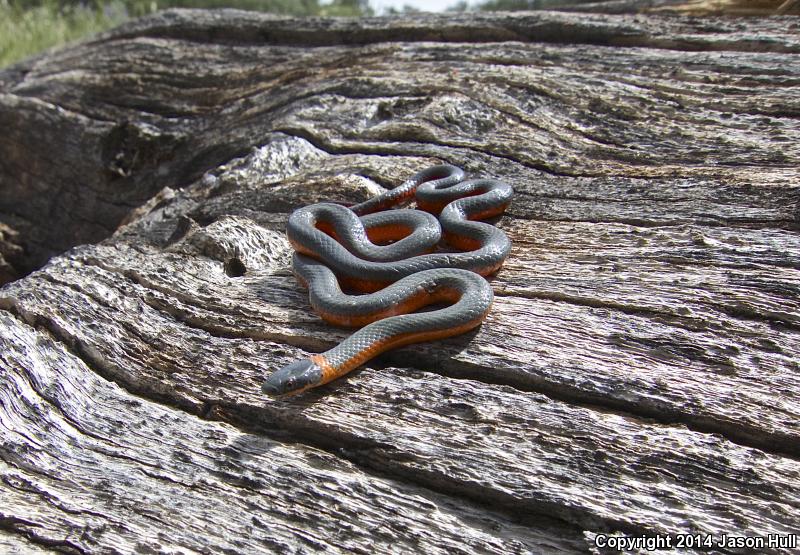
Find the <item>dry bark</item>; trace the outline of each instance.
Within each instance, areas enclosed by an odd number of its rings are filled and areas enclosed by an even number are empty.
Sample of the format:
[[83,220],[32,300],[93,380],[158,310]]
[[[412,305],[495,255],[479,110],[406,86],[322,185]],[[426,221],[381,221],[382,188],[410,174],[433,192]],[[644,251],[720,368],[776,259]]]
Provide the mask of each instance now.
[[[93,41],[20,64],[0,74],[0,196],[1,241],[22,273],[73,245],[109,238],[69,250],[30,275],[0,288],[0,477],[0,549],[88,552],[204,551],[593,552],[595,534],[787,534],[798,532],[800,500],[799,210],[798,201],[800,46],[791,18],[728,20],[538,12],[357,20],[284,19],[232,11],[198,12],[177,10],[131,23]],[[469,174],[504,178],[518,191],[507,215],[498,222],[514,242],[512,254],[495,280],[496,304],[484,326],[468,335],[390,352],[345,379],[292,400],[267,401],[258,389],[267,370],[333,345],[348,334],[318,320],[288,269],[289,246],[282,232],[290,210],[317,200],[359,201],[437,161],[463,166]]]

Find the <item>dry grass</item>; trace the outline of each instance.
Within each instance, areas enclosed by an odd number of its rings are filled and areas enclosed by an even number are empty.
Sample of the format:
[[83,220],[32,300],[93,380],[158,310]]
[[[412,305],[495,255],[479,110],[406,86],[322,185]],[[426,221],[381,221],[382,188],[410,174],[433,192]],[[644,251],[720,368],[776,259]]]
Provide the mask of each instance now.
[[800,15],[800,0],[690,0],[678,5],[662,9],[692,15],[728,15],[751,16],[760,16],[782,14],[795,14]]

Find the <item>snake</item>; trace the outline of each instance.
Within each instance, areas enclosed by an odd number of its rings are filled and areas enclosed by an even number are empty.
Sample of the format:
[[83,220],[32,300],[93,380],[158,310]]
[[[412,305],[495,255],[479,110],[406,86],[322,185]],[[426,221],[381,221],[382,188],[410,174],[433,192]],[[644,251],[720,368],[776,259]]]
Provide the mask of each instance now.
[[[486,278],[497,272],[510,252],[511,242],[503,231],[484,220],[502,215],[511,201],[514,189],[502,180],[482,178],[466,180],[464,170],[446,163],[425,168],[398,186],[352,207],[325,201],[296,209],[289,217],[286,228],[293,249],[292,270],[297,280],[308,289],[311,307],[326,323],[359,329],[330,350],[291,363],[271,373],[262,384],[262,391],[271,398],[295,395],[337,379],[384,352],[404,345],[462,334],[479,326],[489,313],[495,295]],[[394,209],[413,200],[418,209]],[[448,253],[439,246],[443,242],[450,247]]]

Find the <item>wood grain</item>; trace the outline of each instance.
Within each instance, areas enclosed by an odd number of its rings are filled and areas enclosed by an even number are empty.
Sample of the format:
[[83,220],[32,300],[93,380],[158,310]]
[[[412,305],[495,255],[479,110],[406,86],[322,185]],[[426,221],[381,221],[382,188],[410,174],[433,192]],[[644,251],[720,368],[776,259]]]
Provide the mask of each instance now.
[[[596,534],[790,534],[798,530],[800,305],[798,41],[790,18],[739,20],[543,12],[346,20],[286,19],[232,11],[198,12],[175,10],[132,22],[97,39],[0,71],[0,123],[11,130],[0,138],[0,248],[11,280],[74,245],[40,269],[0,289],[0,423],[3,427],[0,550],[125,551],[593,552]],[[350,333],[322,323],[290,273],[284,227],[291,209],[320,200],[359,202],[438,161],[461,165],[470,175],[502,178],[517,190],[510,211],[497,223],[514,241],[511,256],[494,280],[495,308],[480,329],[464,336],[389,352],[347,378],[295,399],[270,402],[258,390],[265,373],[300,357],[329,348]]]

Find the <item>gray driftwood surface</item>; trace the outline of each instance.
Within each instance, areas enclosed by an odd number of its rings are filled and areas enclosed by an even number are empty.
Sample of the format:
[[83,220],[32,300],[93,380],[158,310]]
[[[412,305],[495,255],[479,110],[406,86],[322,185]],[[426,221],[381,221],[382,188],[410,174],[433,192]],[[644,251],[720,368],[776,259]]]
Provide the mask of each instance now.
[[[239,12],[169,11],[125,25],[94,40],[0,71],[0,252],[7,281],[75,245],[39,270],[0,288],[0,551],[102,553],[279,552],[566,553],[594,551],[595,534],[787,534],[800,532],[800,207],[800,35],[796,18],[702,19],[546,12],[353,20],[285,19]],[[290,210],[318,200],[361,201],[438,161],[463,166],[470,175],[504,178],[518,191],[508,214],[497,222],[513,239],[513,252],[493,284],[497,299],[489,319],[476,333],[388,353],[347,378],[293,400],[267,401],[258,388],[268,370],[333,345],[349,333],[320,322],[289,270],[284,225]]]

